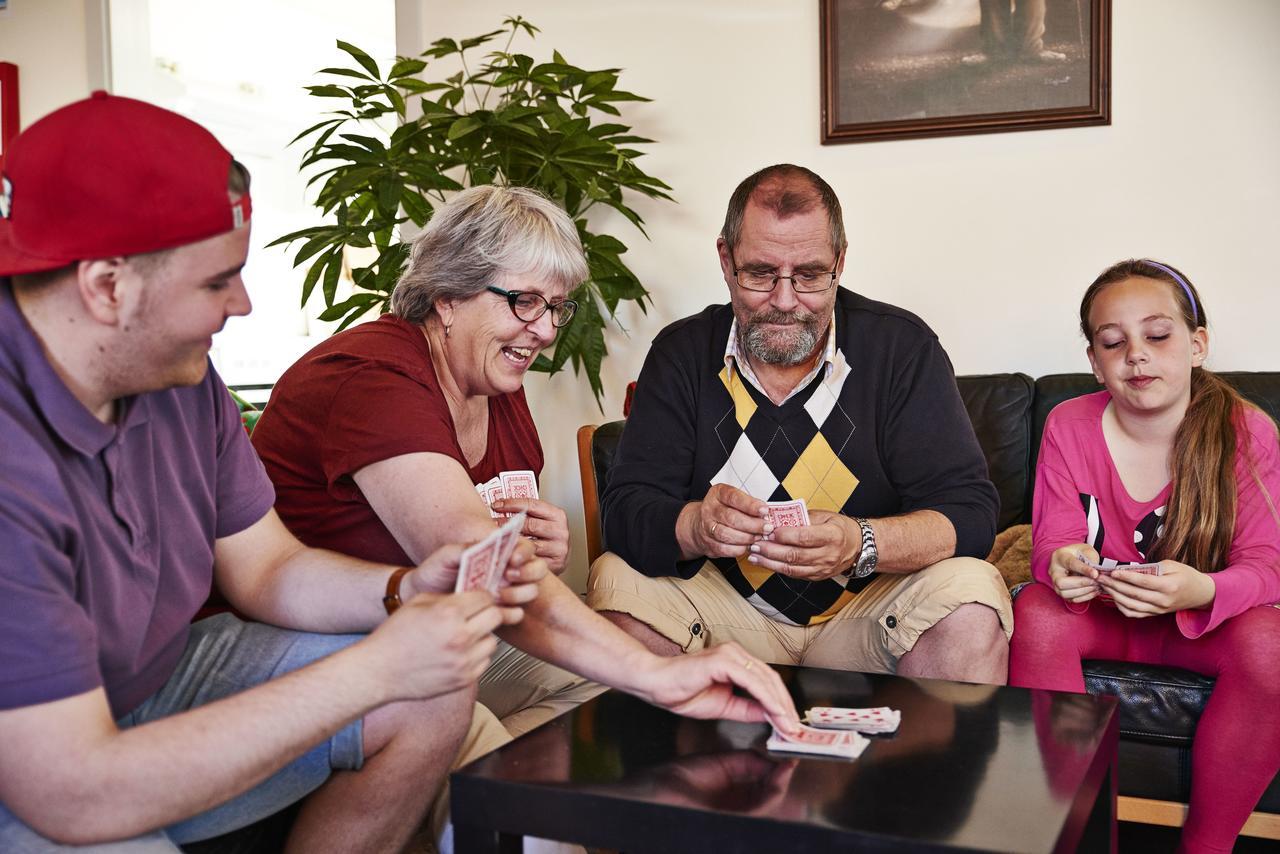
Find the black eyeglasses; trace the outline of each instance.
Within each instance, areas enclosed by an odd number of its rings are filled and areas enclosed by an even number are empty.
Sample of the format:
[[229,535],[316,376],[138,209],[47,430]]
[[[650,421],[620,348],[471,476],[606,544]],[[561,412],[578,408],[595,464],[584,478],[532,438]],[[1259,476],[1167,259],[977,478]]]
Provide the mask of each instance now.
[[528,323],[536,321],[549,310],[551,311],[552,323],[555,328],[564,327],[571,321],[578,306],[575,300],[567,300],[551,303],[539,294],[532,292],[504,289],[490,285],[487,290],[506,299],[514,315],[522,321]]
[[817,272],[797,272],[790,276],[779,276],[776,270],[748,270],[738,269],[731,253],[731,261],[734,265],[733,270],[734,276],[739,286],[745,289],[758,292],[770,292],[775,288],[779,280],[786,279],[791,280],[793,289],[799,293],[815,293],[825,291],[833,285],[837,274],[836,270]]

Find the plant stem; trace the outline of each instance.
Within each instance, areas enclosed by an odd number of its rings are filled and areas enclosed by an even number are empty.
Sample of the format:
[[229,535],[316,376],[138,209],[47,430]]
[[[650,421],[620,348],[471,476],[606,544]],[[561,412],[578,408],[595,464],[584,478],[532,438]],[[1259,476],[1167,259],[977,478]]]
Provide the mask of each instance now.
[[467,63],[465,54],[465,50],[459,50],[459,58],[464,72],[465,86],[471,87],[472,95],[477,104],[477,109],[484,109],[484,102],[478,92],[478,88],[474,82]]

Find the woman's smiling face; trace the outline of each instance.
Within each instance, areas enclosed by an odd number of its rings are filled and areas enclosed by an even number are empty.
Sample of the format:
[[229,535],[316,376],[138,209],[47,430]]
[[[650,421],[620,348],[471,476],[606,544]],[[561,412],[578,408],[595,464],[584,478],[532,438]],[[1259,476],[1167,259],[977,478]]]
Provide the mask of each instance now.
[[[557,331],[552,321],[552,312],[548,310],[535,320],[527,322],[516,317],[507,298],[484,290],[475,297],[453,304],[450,323],[450,333],[445,344],[446,361],[461,390],[468,396],[480,395],[489,396],[514,392],[521,388],[525,374],[540,352],[555,341]],[[564,300],[568,294],[563,286],[551,283],[536,274],[503,275],[495,285],[506,290],[536,293],[552,304]]]

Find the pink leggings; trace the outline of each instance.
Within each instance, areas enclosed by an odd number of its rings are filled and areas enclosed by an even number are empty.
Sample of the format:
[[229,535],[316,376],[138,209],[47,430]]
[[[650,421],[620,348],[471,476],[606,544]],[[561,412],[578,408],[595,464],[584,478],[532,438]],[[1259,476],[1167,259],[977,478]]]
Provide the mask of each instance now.
[[1015,600],[1015,631],[1010,645],[1010,685],[1076,692],[1085,691],[1081,659],[1104,659],[1178,667],[1216,678],[1215,686],[1198,725],[1192,747],[1192,782],[1189,815],[1182,834],[1181,851],[1229,852],[1243,824],[1280,767],[1280,609],[1269,606],[1254,607],[1194,640],[1182,636],[1172,615],[1139,619],[1127,618],[1115,608],[1095,602],[1085,613],[1072,613],[1050,587],[1036,582],[1023,588]]

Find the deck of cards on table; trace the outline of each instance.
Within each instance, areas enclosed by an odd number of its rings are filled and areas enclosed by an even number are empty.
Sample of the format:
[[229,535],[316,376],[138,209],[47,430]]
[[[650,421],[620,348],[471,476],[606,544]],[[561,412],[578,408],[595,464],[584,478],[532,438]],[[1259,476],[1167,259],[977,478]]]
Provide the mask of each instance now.
[[870,742],[857,732],[848,730],[819,729],[814,727],[801,725],[799,732],[792,737],[774,730],[767,742],[767,749],[774,751],[802,753],[856,759]]
[[531,470],[503,471],[483,484],[476,484],[475,488],[493,517],[497,518],[505,515],[492,510],[492,504],[499,499],[539,499],[536,476]]
[[783,527],[802,527],[810,524],[806,503],[803,498],[788,501],[766,502],[768,509],[768,521],[775,529]]
[[454,592],[463,592],[479,589],[484,589],[495,595],[502,586],[502,578],[508,562],[522,531],[526,515],[523,511],[510,517],[507,522],[480,541],[467,548],[462,553]]
[[863,733],[886,733],[895,732],[900,724],[901,714],[899,710],[886,707],[864,708],[812,707],[806,711],[805,722],[812,727],[824,729],[851,730]]

